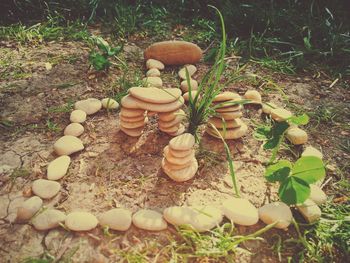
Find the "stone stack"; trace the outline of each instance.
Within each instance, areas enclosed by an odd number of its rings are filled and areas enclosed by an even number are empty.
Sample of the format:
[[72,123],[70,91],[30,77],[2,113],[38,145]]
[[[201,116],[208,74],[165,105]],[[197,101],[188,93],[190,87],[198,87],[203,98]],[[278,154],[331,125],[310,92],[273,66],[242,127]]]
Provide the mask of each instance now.
[[197,171],[198,167],[198,163],[195,157],[195,150],[193,149],[195,142],[194,136],[188,133],[185,133],[181,135],[174,138],[170,140],[169,145],[164,148],[164,157],[162,160],[162,166],[163,170],[169,177],[175,181],[179,182],[183,182],[189,180],[194,177]]
[[121,117],[120,126],[122,131],[128,135],[136,137],[140,136],[147,121],[144,113],[146,111],[154,113],[159,113],[160,117],[160,121],[159,126],[162,131],[174,136],[185,130],[182,124],[181,126],[182,115],[180,109],[184,102],[183,98],[181,96],[181,90],[174,88],[163,89],[152,87],[147,88],[139,87],[134,87],[129,90],[129,94],[122,99],[121,104]]
[[192,79],[192,75],[194,75],[197,70],[197,68],[193,65],[187,65],[185,66],[179,70],[178,74],[180,78],[182,81],[180,85],[181,86],[181,90],[185,93],[189,91],[189,87],[188,82],[186,76],[186,68],[187,70],[190,78],[189,83],[190,81],[191,89],[192,91],[197,90],[198,90],[198,82],[194,79]]
[[163,63],[157,60],[153,59],[148,59],[146,62],[146,68],[149,70],[146,72],[146,76],[143,80],[146,86],[157,87],[161,88],[163,85],[162,79],[160,77],[160,71],[165,69],[163,68],[165,67]]
[[245,135],[247,131],[248,127],[240,118],[242,115],[242,105],[232,105],[232,102],[241,100],[241,97],[237,93],[229,92],[223,92],[215,97],[213,101],[214,106],[217,106],[216,111],[216,116],[209,119],[207,129],[206,127],[206,132],[210,135],[214,137],[219,138],[217,133],[212,126],[213,124],[220,133],[224,139],[237,139]]

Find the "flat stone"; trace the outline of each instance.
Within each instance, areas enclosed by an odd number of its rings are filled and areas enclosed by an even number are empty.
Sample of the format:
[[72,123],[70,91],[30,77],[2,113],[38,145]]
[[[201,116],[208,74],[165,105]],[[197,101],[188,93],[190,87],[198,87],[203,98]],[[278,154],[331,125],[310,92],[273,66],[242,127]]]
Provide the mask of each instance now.
[[[187,80],[183,80],[180,85],[181,89],[183,92],[187,92],[189,91],[189,87],[188,82]],[[196,80],[192,79],[190,79],[191,91],[199,90],[198,89],[198,82]]]
[[183,169],[177,170],[171,170],[169,166],[168,168],[163,161],[162,164],[162,168],[165,173],[166,174],[173,180],[177,182],[182,182],[187,181],[193,178],[195,175],[198,169],[198,163],[196,159],[194,159],[196,158],[192,159],[192,163],[187,167]]
[[66,127],[64,131],[64,135],[70,135],[76,137],[78,137],[84,133],[84,127],[79,123],[71,123]]
[[276,109],[271,109],[270,112],[272,119],[273,119],[278,122],[282,122],[292,117],[292,113],[289,111],[285,109],[281,108],[274,108]]
[[150,231],[159,231],[167,229],[167,223],[163,218],[162,214],[158,212],[152,210],[146,209],[141,209],[134,214],[132,218],[132,221],[135,226],[141,229],[147,230]]
[[285,203],[279,202],[275,202],[273,203],[267,204],[263,206],[258,209],[259,215],[260,220],[264,222],[266,224],[271,224],[277,222],[279,222],[273,227],[281,229],[285,229],[289,226],[292,221],[293,218],[292,213],[290,209]]
[[122,126],[120,126],[120,130],[122,131],[129,136],[133,137],[137,137],[141,136],[143,132],[143,128],[144,128],[143,126],[138,128],[132,129],[125,128]]
[[309,199],[310,199],[318,205],[321,205],[327,202],[327,196],[323,190],[319,187],[317,185],[311,184],[310,187],[310,194]]
[[163,70],[165,66],[164,65],[162,62],[154,59],[149,59],[146,61],[146,65],[147,69],[154,69]]
[[322,152],[321,152],[317,149],[311,146],[307,146],[301,155],[302,156],[312,156],[317,157],[321,159],[323,159],[323,155]]
[[303,130],[297,127],[291,127],[287,129],[286,133],[286,137],[292,144],[297,145],[304,144],[308,141],[308,137],[307,133]]
[[65,220],[65,224],[67,228],[73,231],[88,231],[93,229],[97,226],[98,222],[97,218],[92,214],[88,212],[70,212],[72,213],[68,214]]
[[257,223],[259,219],[258,209],[253,206],[248,200],[241,198],[233,198],[233,197],[228,199],[223,202],[222,210],[225,216],[233,222],[237,224],[242,225],[248,226],[253,225]]
[[48,180],[58,180],[60,179],[66,174],[71,161],[71,159],[69,156],[63,155],[50,162],[47,168],[47,176]]
[[121,208],[115,208],[103,213],[98,217],[100,225],[109,227],[111,229],[121,231],[125,231],[129,229],[131,225],[132,221],[132,214],[129,210]]
[[313,223],[319,220],[321,216],[322,213],[321,210],[315,202],[309,199],[308,199],[301,205],[297,205],[297,208],[304,218],[308,223]]
[[[188,102],[190,97],[190,93],[188,92],[187,92],[183,94],[183,97],[186,102]],[[191,91],[192,100],[193,99],[195,98],[198,91],[196,90],[195,90]]]
[[171,149],[178,150],[186,150],[190,149],[194,146],[195,142],[195,139],[193,135],[189,133],[185,133],[181,135],[174,138],[170,140],[169,145]]
[[61,188],[61,185],[57,182],[44,179],[36,179],[32,184],[32,190],[34,194],[42,198],[43,199],[49,199],[57,195]]
[[163,158],[162,161],[162,167],[165,167],[165,169],[174,171],[175,170],[180,170],[188,167],[195,161],[192,159],[187,162],[188,163],[178,164],[174,164],[170,162],[165,158]]
[[16,221],[19,222],[25,222],[32,218],[40,209],[41,208],[43,203],[42,199],[37,196],[34,196],[30,198],[23,202],[23,204],[18,208],[17,213]]
[[193,65],[187,65],[185,66],[179,70],[178,74],[181,79],[186,80],[186,68],[189,74],[189,78],[190,77],[197,71],[197,68]]
[[145,117],[144,115],[140,115],[135,117],[124,117],[124,116],[120,114],[119,117],[120,115],[120,120],[122,120],[124,122],[133,122],[131,123],[138,122],[143,121],[143,122],[145,121]]
[[247,90],[243,97],[245,97],[243,98],[251,101],[249,103],[257,104],[261,104],[262,103],[262,99],[261,96],[259,92],[255,90]]
[[140,117],[145,115],[145,110],[141,109],[130,109],[123,107],[122,106],[120,113],[121,116],[131,118],[136,117]]
[[[242,137],[247,133],[248,129],[247,125],[243,122],[241,122],[241,126],[237,128],[228,128],[225,130],[221,129],[217,129],[218,131],[224,139],[237,139]],[[221,138],[220,137],[215,130],[210,127],[209,126],[206,130],[207,133],[212,136],[217,138]]]
[[147,122],[148,122],[148,118],[145,118],[140,121],[134,122],[126,122],[122,120],[120,120],[120,124],[123,128],[132,129],[141,128],[139,127],[144,127]]
[[218,94],[213,100],[213,102],[223,102],[233,100],[241,100],[241,96],[238,94],[233,92],[225,91],[225,92]]
[[80,110],[75,110],[71,112],[70,117],[70,121],[73,123],[81,123],[85,122],[87,115],[84,111]]
[[165,122],[161,120],[160,119],[158,123],[160,128],[167,128],[172,127],[179,124],[185,117],[184,115],[178,114],[174,120],[167,122]]
[[262,109],[263,113],[270,115],[271,114],[271,110],[274,109],[278,108],[278,106],[271,102],[267,102],[269,103],[263,103],[262,105]]
[[160,75],[161,75],[159,70],[156,68],[152,68],[150,69],[146,72],[146,76],[149,77],[160,77]]
[[54,209],[47,209],[40,213],[32,219],[32,223],[35,229],[40,230],[47,230],[52,229],[57,227],[65,220],[66,216],[64,213],[58,210]]
[[181,109],[178,110],[169,112],[160,113],[158,114],[159,116],[159,120],[166,122],[174,120],[178,114],[179,115],[186,116],[184,111]]
[[175,125],[170,127],[165,128],[161,126],[158,126],[159,130],[163,131],[161,132],[169,133],[173,133],[177,132],[180,126],[180,123],[179,123]]
[[237,105],[227,104],[226,105],[215,108],[216,113],[233,112],[234,112],[238,111],[242,109],[242,106],[238,104]]
[[54,145],[54,149],[57,155],[61,156],[62,155],[69,155],[80,151],[84,149],[84,145],[83,145],[81,140],[74,136],[69,135],[65,135],[57,140]]
[[74,104],[76,110],[80,110],[84,111],[87,115],[91,115],[97,112],[102,108],[102,104],[101,101],[95,98],[90,98],[88,99],[79,101]]
[[[192,149],[184,150],[173,150],[172,148],[171,152],[171,155],[178,158],[183,158],[193,153],[193,149],[191,148]],[[169,146],[167,146],[164,148],[164,152],[169,152]]]
[[176,132],[172,132],[168,133],[168,135],[173,136],[175,137],[180,135],[184,133],[186,130],[185,126],[182,124],[180,124],[177,131]]
[[243,115],[242,111],[238,110],[239,111],[223,112],[217,112],[216,115],[218,118],[223,118],[227,121],[239,118],[243,116]]
[[145,102],[160,104],[164,104],[171,103],[179,99],[181,95],[181,90],[176,88],[168,88],[166,89],[152,88],[133,87],[129,89],[129,94],[135,98],[136,98]]
[[243,122],[239,118],[231,120],[225,121],[225,123],[222,119],[218,118],[213,117],[215,118],[210,118],[208,121],[209,124],[213,124],[215,127],[220,129],[224,127],[229,128],[237,128],[241,126]]
[[119,103],[113,99],[111,98],[105,98],[101,100],[102,107],[106,109],[118,109],[119,107]]
[[162,79],[159,77],[147,77],[143,79],[143,81],[145,84],[145,86],[152,87],[162,88],[163,84]]
[[[195,152],[193,148],[187,156],[179,157],[177,157],[172,154],[173,150],[168,146],[167,145],[164,149],[164,155],[167,160],[171,163],[175,165],[181,165],[185,164],[189,162],[194,158],[195,158]],[[181,151],[185,151],[187,150],[183,150]]]

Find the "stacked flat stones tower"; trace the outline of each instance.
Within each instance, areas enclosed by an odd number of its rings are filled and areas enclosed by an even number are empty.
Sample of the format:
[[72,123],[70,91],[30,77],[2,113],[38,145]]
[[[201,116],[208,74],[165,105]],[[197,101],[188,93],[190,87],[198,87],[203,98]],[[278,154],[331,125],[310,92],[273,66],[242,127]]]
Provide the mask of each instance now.
[[242,105],[234,105],[233,103],[241,100],[241,96],[236,93],[230,92],[224,92],[217,95],[213,101],[213,103],[216,108],[216,116],[209,119],[207,129],[206,127],[206,132],[210,135],[217,138],[219,137],[216,131],[213,129],[212,125],[214,125],[223,137],[225,139],[237,139],[245,135],[247,131],[248,127],[240,118],[242,115]]

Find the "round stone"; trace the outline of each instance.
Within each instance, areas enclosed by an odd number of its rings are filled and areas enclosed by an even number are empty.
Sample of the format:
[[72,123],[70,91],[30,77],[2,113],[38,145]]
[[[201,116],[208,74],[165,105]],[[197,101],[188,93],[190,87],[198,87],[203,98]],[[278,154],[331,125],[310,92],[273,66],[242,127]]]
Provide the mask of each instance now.
[[193,148],[187,156],[179,157],[174,156],[172,153],[173,150],[169,147],[167,145],[164,149],[164,155],[167,160],[168,161],[173,164],[176,165],[181,165],[188,164],[194,157],[195,159],[195,152]]
[[61,188],[61,185],[57,182],[44,179],[36,179],[32,184],[32,190],[34,194],[42,198],[43,199],[49,199],[57,195]]
[[256,104],[260,104],[262,103],[262,99],[260,93],[258,91],[254,90],[247,90],[245,94],[244,95],[244,99],[250,100],[249,104],[250,103]]
[[98,217],[100,226],[106,226],[113,230],[124,231],[128,230],[131,225],[132,221],[132,213],[128,210],[121,208],[115,208],[103,213]]
[[163,215],[166,221],[171,224],[176,226],[191,225],[195,217],[196,213],[191,207],[172,206],[167,208],[163,211]]
[[189,78],[190,77],[197,71],[197,68],[193,65],[187,65],[181,69],[180,70],[178,73],[179,77],[182,79],[186,80],[186,68],[189,74]]
[[144,126],[138,128],[132,129],[125,128],[122,126],[120,126],[120,130],[122,131],[129,136],[133,137],[137,137],[142,136],[140,135],[144,132],[143,131]]
[[84,127],[79,123],[71,123],[66,127],[64,131],[64,135],[69,135],[73,136],[78,137],[84,132]]
[[149,59],[146,61],[146,65],[147,69],[154,69],[163,70],[165,66],[164,65],[162,62],[154,59]]
[[[192,154],[193,153],[193,149],[183,150],[175,150],[171,149],[171,155],[177,158],[183,158],[187,156]],[[164,152],[169,152],[169,146],[167,146],[164,148]]]
[[190,149],[194,146],[195,140],[194,136],[192,134],[188,133],[185,133],[181,135],[174,138],[170,140],[169,145],[171,149],[178,150],[186,150]]
[[[233,128],[231,129],[229,128],[225,130],[221,129],[217,129],[218,131],[224,139],[236,139],[240,138],[246,134],[248,130],[248,129],[247,125],[243,122],[241,122],[241,126],[237,128]],[[206,130],[207,133],[212,136],[217,138],[221,138],[220,137],[214,129],[210,127],[209,126]]]
[[311,146],[307,146],[301,155],[302,156],[312,156],[317,157],[321,159],[323,159],[323,155],[322,152],[321,152],[317,149]]
[[146,76],[149,77],[160,77],[160,71],[156,68],[152,68],[150,69],[146,72]]
[[174,171],[175,170],[180,170],[186,168],[191,165],[194,160],[193,159],[186,163],[182,164],[178,165],[180,164],[175,164],[171,163],[165,158],[163,158],[162,161],[162,167],[165,167],[165,169]]
[[52,229],[57,227],[65,220],[66,216],[64,213],[58,210],[54,209],[47,209],[40,213],[32,219],[32,223],[35,229],[40,230],[47,230]]
[[83,100],[76,102],[74,106],[76,110],[80,110],[84,111],[87,115],[91,115],[97,112],[102,108],[102,104],[101,101],[95,98],[88,98],[90,99]]
[[69,156],[63,155],[50,162],[47,169],[47,176],[48,180],[58,180],[60,179],[66,174],[71,161],[71,159]]
[[226,91],[224,92],[219,94],[214,98],[213,102],[224,102],[232,100],[241,100],[241,96],[239,94],[232,92]]
[[258,209],[253,206],[248,200],[241,198],[233,198],[233,197],[224,201],[222,206],[222,210],[225,216],[233,222],[237,224],[242,225],[248,226],[253,225],[257,223],[259,219]]
[[238,105],[227,104],[227,105],[219,107],[215,109],[216,113],[233,112],[234,112],[238,111],[242,109],[242,106],[238,104]]
[[218,112],[217,111],[216,116],[220,118],[223,118],[227,121],[239,118],[243,116],[243,115],[242,111],[238,110],[239,111],[223,112]]
[[163,218],[162,214],[158,212],[152,210],[146,209],[141,209],[134,214],[132,218],[132,221],[135,226],[141,229],[142,229],[150,231],[158,231],[165,230],[167,227],[167,223]]
[[74,136],[69,135],[65,135],[56,141],[54,145],[54,149],[57,155],[61,156],[62,155],[69,155],[80,151],[84,149],[84,145],[83,145],[81,140]]
[[192,159],[192,163],[187,167],[183,169],[177,170],[171,170],[170,167],[168,167],[162,163],[162,168],[165,173],[166,174],[173,180],[177,182],[183,182],[192,179],[195,175],[198,169],[198,163],[196,159],[194,159],[196,158]]
[[101,100],[102,106],[103,108],[108,109],[118,109],[119,107],[119,103],[113,99],[111,98],[105,98]]
[[281,108],[274,108],[276,109],[271,109],[271,111],[270,111],[272,119],[273,119],[278,122],[282,122],[292,117],[292,113],[289,111],[285,109]]
[[319,187],[317,185],[311,184],[310,187],[310,194],[309,199],[310,199],[318,205],[322,205],[322,204],[326,203],[327,199],[327,197],[324,191]]
[[121,116],[129,118],[139,117],[143,116],[144,117],[145,110],[139,109],[127,109],[129,108],[122,107],[120,113]]
[[87,212],[70,212],[72,213],[68,214],[65,220],[65,224],[67,228],[73,231],[88,231],[93,229],[97,226],[98,222],[97,218],[92,214]]
[[147,77],[143,79],[143,81],[145,84],[145,86],[152,87],[162,88],[163,84],[162,79],[159,77]]
[[292,144],[297,145],[304,144],[308,141],[308,137],[307,133],[303,130],[297,127],[291,127],[287,129],[286,133],[286,137]]
[[166,89],[152,88],[133,87],[129,89],[129,94],[134,97],[145,102],[160,104],[172,103],[173,102],[177,100],[181,95],[181,90],[176,88],[168,88]]
[[120,115],[120,120],[122,120],[124,122],[133,122],[131,123],[143,121],[145,120],[145,116],[144,115],[140,115],[135,117],[124,117],[124,116],[120,114],[119,117]]
[[290,209],[285,203],[279,202],[275,202],[273,203],[267,204],[259,208],[258,211],[260,220],[262,221],[266,224],[271,224],[277,222],[277,224],[273,227],[281,229],[285,229],[289,226],[292,221],[293,218],[292,213]]
[[186,116],[182,115],[178,114],[174,120],[167,122],[165,122],[161,120],[159,120],[159,124],[158,122],[160,128],[166,128],[164,129],[171,127],[172,127],[179,124],[185,117]]
[[[239,118],[231,120],[225,121],[223,121],[223,119],[213,117],[215,118],[210,118],[208,121],[209,124],[213,124],[215,127],[220,129],[224,127],[229,128],[237,128],[241,126],[242,125],[242,121]],[[211,127],[210,125],[207,126]]]
[[278,108],[274,103],[268,102],[270,103],[263,103],[262,106],[262,111],[266,114],[271,114],[271,110],[274,109]]
[[[189,91],[189,87],[188,82],[187,80],[183,80],[180,85],[181,86],[181,90],[184,92],[188,92]],[[198,90],[198,82],[196,80],[192,79],[190,79],[191,92],[192,91]],[[193,94],[192,96],[194,96]]]
[[73,123],[81,123],[85,122],[87,115],[84,111],[80,110],[75,110],[71,112],[70,117],[70,121]]
[[161,126],[158,126],[160,131],[167,133],[173,133],[177,132],[180,126],[180,123],[179,123],[175,125],[170,127],[165,128]]
[[168,135],[176,137],[174,136],[178,136],[184,133],[185,131],[185,126],[182,124],[180,124],[177,131],[176,132],[172,132],[168,133]]
[[18,208],[17,213],[16,221],[21,222],[25,222],[32,218],[40,209],[41,208],[43,203],[42,199],[37,196],[34,196],[30,198],[23,202],[23,204]]
[[[183,94],[183,97],[186,102],[188,102],[190,97],[190,93],[188,92],[187,92]],[[198,91],[197,90],[193,90],[192,92],[191,90],[191,96],[193,100],[195,98]]]
[[159,115],[159,120],[164,121],[162,122],[166,122],[174,120],[178,114],[179,115],[186,116],[184,111],[182,109],[178,109],[180,110],[174,111],[161,113],[157,114]]
[[144,127],[147,122],[148,122],[148,118],[147,117],[141,120],[142,121],[132,122],[126,122],[122,120],[120,121],[120,125],[124,128],[130,129],[134,129],[142,127]]
[[313,223],[320,219],[322,213],[321,210],[314,201],[308,199],[301,205],[297,205],[297,208],[304,218],[308,223]]

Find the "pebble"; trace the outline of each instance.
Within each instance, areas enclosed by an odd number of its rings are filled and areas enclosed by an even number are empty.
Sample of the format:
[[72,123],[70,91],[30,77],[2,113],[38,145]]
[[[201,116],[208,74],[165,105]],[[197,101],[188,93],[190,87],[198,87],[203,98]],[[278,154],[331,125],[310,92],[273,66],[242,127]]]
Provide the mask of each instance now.
[[129,89],[129,94],[135,98],[149,103],[164,104],[171,103],[177,100],[181,95],[181,90],[176,88],[158,89],[160,88],[153,87],[147,88],[137,87],[133,87]]
[[64,131],[64,135],[70,135],[75,137],[79,137],[80,135],[84,133],[84,127],[79,123],[71,123],[66,127]]
[[159,77],[147,77],[143,79],[143,82],[145,82],[145,86],[149,86],[153,87],[162,88],[163,84],[162,79]]
[[162,62],[154,59],[149,59],[146,61],[146,65],[147,69],[154,69],[163,70],[165,66],[164,65]]
[[216,95],[216,96],[213,100],[213,102],[220,102],[220,103],[232,100],[241,100],[241,96],[237,93],[232,92],[228,91],[226,91]]
[[170,140],[169,145],[171,149],[175,150],[179,150],[179,151],[183,150],[187,150],[191,149],[194,145],[195,141],[195,139],[193,135],[189,133],[185,133],[181,135],[174,138]]
[[167,227],[167,223],[163,218],[162,214],[158,212],[152,210],[146,209],[141,209],[134,214],[132,218],[132,221],[135,226],[141,229],[152,231],[158,231],[165,230]]
[[32,184],[32,190],[34,194],[42,198],[43,199],[49,199],[57,195],[61,188],[61,185],[57,182],[44,179],[36,179]]
[[276,109],[271,109],[270,114],[271,112],[271,116],[275,121],[279,122],[282,122],[292,117],[292,113],[289,111],[285,109],[281,108],[274,108]]
[[244,99],[250,100],[249,104],[250,103],[256,104],[260,104],[262,103],[262,99],[260,93],[258,91],[254,90],[247,90],[245,94],[244,95]]
[[91,115],[97,112],[102,108],[102,104],[101,101],[95,98],[90,98],[88,99],[79,101],[74,104],[76,110],[80,110],[84,111],[87,115]]
[[71,161],[71,159],[69,156],[63,155],[50,162],[47,169],[47,176],[48,180],[58,180],[60,179],[66,174]]
[[310,199],[318,205],[322,205],[322,204],[326,203],[327,199],[327,196],[323,190],[319,187],[317,185],[311,184],[310,187],[310,194],[309,199]]
[[57,155],[61,156],[62,155],[69,155],[80,151],[84,149],[84,145],[83,145],[81,140],[74,136],[69,135],[65,135],[56,141],[54,145],[54,149]]
[[322,152],[321,152],[317,149],[311,146],[307,146],[301,155],[302,156],[312,156],[317,157],[321,159],[323,159],[323,155]]
[[297,208],[304,218],[308,223],[313,223],[319,220],[321,216],[322,213],[321,210],[315,202],[309,199],[308,199],[301,205],[297,205]]
[[172,167],[167,166],[165,162],[162,162],[162,168],[165,173],[173,180],[177,182],[182,182],[187,181],[193,178],[195,175],[198,169],[198,163],[196,159],[194,158],[189,165],[189,166],[182,169],[177,170],[173,170]]
[[[188,82],[187,80],[183,80],[181,83],[181,89],[183,92],[187,92],[189,91],[189,87]],[[191,91],[199,90],[198,89],[198,82],[196,80],[192,79],[190,79]]]
[[61,222],[64,222],[66,215],[62,212],[58,210],[54,209],[49,209],[45,210],[36,216],[32,219],[32,223],[35,229],[40,230],[47,230],[52,229],[58,227]]
[[20,222],[24,222],[29,220],[30,219],[39,211],[42,206],[43,202],[41,198],[37,196],[33,196],[25,201],[23,203],[18,209],[17,212],[17,216],[16,221]]
[[105,98],[101,100],[102,106],[103,108],[108,109],[118,109],[119,107],[119,103],[113,99],[111,98]]
[[193,65],[186,65],[185,67],[181,68],[179,72],[178,73],[179,77],[182,79],[186,80],[186,67],[190,78],[197,70],[197,68]]
[[290,209],[285,203],[279,202],[275,202],[273,203],[267,204],[259,208],[258,211],[260,220],[264,222],[266,224],[271,224],[277,222],[279,222],[273,227],[281,229],[285,229],[289,226],[292,221],[293,218],[292,213]]
[[156,68],[152,68],[150,69],[146,72],[146,76],[149,77],[160,77],[160,75],[161,75],[159,70]]
[[[190,93],[188,92],[187,92],[183,94],[183,97],[186,102],[188,102],[190,97]],[[198,91],[196,90],[195,90],[191,91],[192,100],[193,99],[195,98]]]
[[268,102],[270,103],[263,103],[262,105],[262,109],[263,113],[267,114],[271,114],[271,110],[274,109],[278,108],[279,107],[274,104],[275,103]]
[[70,121],[73,123],[81,123],[85,122],[87,115],[84,111],[80,110],[75,110],[71,112],[70,117]]
[[286,137],[292,144],[297,145],[304,144],[308,141],[308,137],[307,133],[303,130],[297,127],[291,127],[287,129],[286,133]]
[[72,213],[68,214],[65,220],[65,224],[67,228],[73,231],[88,231],[93,229],[97,226],[98,222],[97,218],[92,214],[87,212],[70,212]]
[[102,226],[107,226],[111,229],[121,231],[125,231],[129,229],[131,225],[132,221],[132,213],[128,210],[121,208],[115,208],[101,214],[98,219],[99,219],[99,224]]
[[222,206],[222,210],[225,216],[236,224],[248,226],[253,225],[257,223],[259,219],[258,209],[251,204],[248,200],[240,198],[233,198],[233,197],[224,201]]

